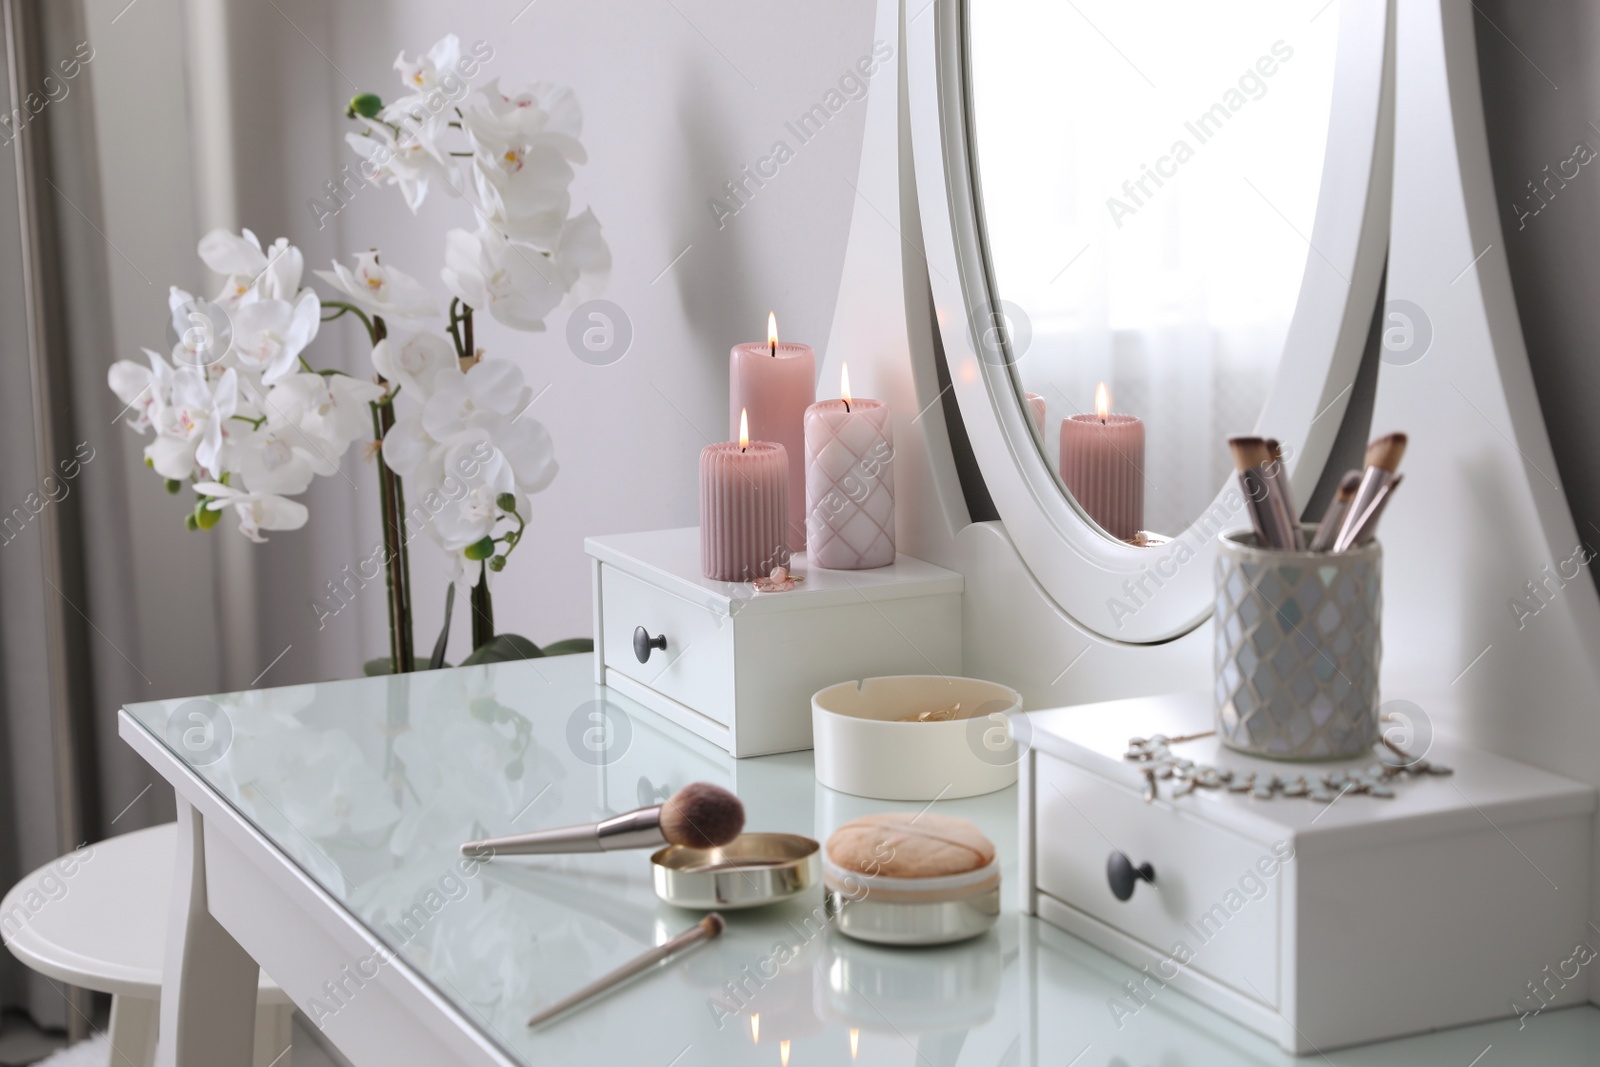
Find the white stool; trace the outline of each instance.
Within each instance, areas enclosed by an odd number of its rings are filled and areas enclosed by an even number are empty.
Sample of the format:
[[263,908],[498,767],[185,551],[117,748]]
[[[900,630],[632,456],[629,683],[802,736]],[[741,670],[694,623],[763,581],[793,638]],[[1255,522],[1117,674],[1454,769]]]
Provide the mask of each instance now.
[[[112,838],[43,866],[17,883],[0,903],[0,931],[10,952],[33,970],[74,986],[113,995],[110,1027],[111,1067],[151,1067],[155,1061],[171,882],[174,868],[175,826],[168,824]],[[260,974],[253,1067],[289,1067],[293,1003],[264,972]]]

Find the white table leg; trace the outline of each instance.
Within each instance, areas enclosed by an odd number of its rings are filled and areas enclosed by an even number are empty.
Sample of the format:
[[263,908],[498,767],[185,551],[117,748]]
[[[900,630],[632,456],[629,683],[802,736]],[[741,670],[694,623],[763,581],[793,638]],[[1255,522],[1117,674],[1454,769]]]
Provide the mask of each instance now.
[[176,867],[173,881],[161,1004],[158,1067],[251,1067],[259,967],[210,914],[207,900],[202,817],[179,795],[178,800]]
[[259,1004],[257,1010],[253,1067],[292,1067],[292,1041],[294,1010],[293,1005],[275,1004]]
[[110,1060],[111,1067],[154,1067],[156,1054],[159,1008],[157,1000],[120,996],[113,997],[108,1032],[108,1039],[112,1049]]

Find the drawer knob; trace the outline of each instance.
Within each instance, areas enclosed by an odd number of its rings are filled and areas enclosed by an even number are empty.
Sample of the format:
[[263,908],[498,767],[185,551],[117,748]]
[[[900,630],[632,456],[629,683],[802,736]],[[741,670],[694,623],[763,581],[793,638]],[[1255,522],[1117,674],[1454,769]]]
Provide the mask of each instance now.
[[647,662],[654,649],[665,651],[667,644],[666,635],[651,636],[643,626],[637,626],[634,632],[633,639],[633,649],[637,659],[641,663]]
[[1112,893],[1118,900],[1125,901],[1130,900],[1139,879],[1153,884],[1155,877],[1154,869],[1148,862],[1135,866],[1125,854],[1119,851],[1113,851],[1108,858],[1107,867],[1108,880]]

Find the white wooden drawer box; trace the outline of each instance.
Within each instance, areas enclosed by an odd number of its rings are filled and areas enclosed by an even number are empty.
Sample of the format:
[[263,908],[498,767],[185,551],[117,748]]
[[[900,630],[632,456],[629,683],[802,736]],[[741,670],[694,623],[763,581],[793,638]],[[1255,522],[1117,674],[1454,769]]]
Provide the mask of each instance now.
[[[1401,778],[1392,800],[1352,793],[1329,804],[1278,795],[1267,801],[1216,789],[1174,797],[1172,781],[1161,781],[1157,800],[1145,803],[1143,774],[1123,756],[1131,736],[1180,736],[1210,729],[1212,713],[1208,695],[1136,699],[1031,713],[1032,743],[1021,767],[1019,841],[1022,908],[1131,964],[1135,986],[1146,999],[1170,985],[1301,1055],[1493,1018],[1588,1000],[1585,981],[1547,983],[1548,972],[1596,937],[1586,924],[1595,792],[1589,787],[1492,754],[1436,742],[1429,757],[1456,770],[1452,776]],[[1245,773],[1288,775],[1366,766],[1376,758],[1337,764],[1285,764],[1245,757],[1205,738],[1173,746],[1181,757]],[[1153,867],[1153,882],[1137,882],[1130,900],[1119,900],[1110,887],[1107,862],[1114,851]],[[1126,1013],[1137,1014],[1141,1002],[1130,993]]]
[[[905,555],[888,567],[858,571],[833,571],[810,567],[803,553],[790,566],[806,579],[790,592],[756,594],[751,584],[713,581],[700,576],[699,528],[587,538],[585,544],[593,569],[597,679],[741,757],[812,748],[810,696],[827,685],[848,679],[897,674],[960,674],[962,576]],[[639,629],[650,643],[635,647]]]

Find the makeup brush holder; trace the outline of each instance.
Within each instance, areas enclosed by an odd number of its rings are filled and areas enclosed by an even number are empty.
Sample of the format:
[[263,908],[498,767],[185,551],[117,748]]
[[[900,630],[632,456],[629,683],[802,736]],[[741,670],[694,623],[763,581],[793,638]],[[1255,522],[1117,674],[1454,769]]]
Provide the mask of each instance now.
[[1366,754],[1378,738],[1378,675],[1381,656],[1381,546],[1376,542],[1340,553],[1272,550],[1259,547],[1251,530],[1227,532],[1220,537],[1215,576],[1215,700],[1217,733],[1227,747],[1266,758],[1307,761],[1349,758]]

